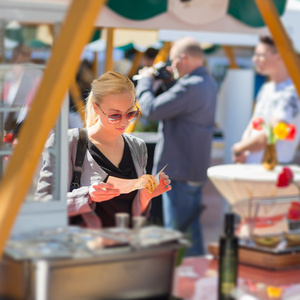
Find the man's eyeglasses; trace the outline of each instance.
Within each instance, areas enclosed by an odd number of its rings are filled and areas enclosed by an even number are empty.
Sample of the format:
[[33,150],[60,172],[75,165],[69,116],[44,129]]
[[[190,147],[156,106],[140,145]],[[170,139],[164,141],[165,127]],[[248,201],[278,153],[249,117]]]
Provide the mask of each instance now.
[[115,114],[107,114],[102,110],[98,104],[97,105],[107,119],[108,123],[111,124],[116,124],[120,122],[124,116],[128,122],[134,122],[137,118],[138,117],[140,112],[139,110],[135,110],[127,113],[125,114],[119,114],[121,113]]
[[266,54],[256,53],[255,54],[254,52],[253,57],[256,57],[258,59],[264,59],[268,56]]
[[262,53],[254,53],[253,56],[254,57],[258,58],[256,59],[262,60],[266,58],[275,54],[277,53],[264,53],[266,54]]

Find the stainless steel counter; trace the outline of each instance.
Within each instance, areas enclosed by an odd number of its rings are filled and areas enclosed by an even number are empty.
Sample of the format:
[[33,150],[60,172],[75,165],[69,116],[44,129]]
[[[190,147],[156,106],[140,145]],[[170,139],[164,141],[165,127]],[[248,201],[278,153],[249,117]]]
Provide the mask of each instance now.
[[[29,244],[26,238],[8,243],[7,251],[0,265],[0,299],[70,300],[121,299],[133,299],[163,295],[171,293],[174,267],[178,250],[186,245],[180,233],[157,227],[146,227],[139,232],[132,230],[124,232],[102,230],[94,235],[94,239],[89,239],[85,236],[81,241],[77,238],[85,231],[75,232],[72,237],[76,239],[77,248],[70,242],[64,245],[70,247],[69,257],[66,250],[53,251],[55,241],[53,237],[47,240],[52,244],[47,253],[44,239],[38,238],[39,247],[34,246],[31,239]],[[62,242],[61,235],[59,241]],[[19,246],[23,244],[23,249]],[[70,236],[66,237],[70,240]]]

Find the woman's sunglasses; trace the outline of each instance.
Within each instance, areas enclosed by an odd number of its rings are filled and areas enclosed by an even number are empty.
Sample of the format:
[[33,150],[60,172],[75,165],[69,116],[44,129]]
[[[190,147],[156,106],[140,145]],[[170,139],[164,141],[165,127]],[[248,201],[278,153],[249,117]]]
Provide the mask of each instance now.
[[116,124],[120,122],[124,116],[128,122],[134,122],[137,118],[138,117],[140,112],[139,110],[135,110],[127,113],[125,114],[106,114],[101,108],[97,103],[97,105],[107,119],[108,123],[111,124]]

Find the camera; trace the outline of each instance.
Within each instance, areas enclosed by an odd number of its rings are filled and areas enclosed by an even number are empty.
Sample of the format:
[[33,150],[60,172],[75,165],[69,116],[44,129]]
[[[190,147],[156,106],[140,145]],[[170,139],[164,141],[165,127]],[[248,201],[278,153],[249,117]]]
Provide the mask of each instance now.
[[154,65],[153,66],[153,74],[156,80],[157,79],[168,80],[173,78],[173,74],[171,72],[167,70],[167,66],[166,63],[163,62],[159,62]]

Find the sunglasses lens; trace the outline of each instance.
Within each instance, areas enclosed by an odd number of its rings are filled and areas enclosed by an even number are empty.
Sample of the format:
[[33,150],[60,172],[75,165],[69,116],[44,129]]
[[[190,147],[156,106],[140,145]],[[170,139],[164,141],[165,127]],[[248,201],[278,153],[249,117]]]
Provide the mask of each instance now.
[[127,120],[132,122],[133,121],[138,117],[139,113],[139,111],[131,111],[133,112],[129,112],[126,116]]
[[[122,120],[123,116],[122,114],[110,114],[112,115],[108,115],[108,120],[110,124],[114,124],[118,123]],[[132,122],[138,117],[139,113],[139,111],[133,111],[126,114],[126,117],[127,121]]]
[[118,122],[122,119],[122,115],[120,114],[113,114],[108,116],[108,120],[111,122]]

